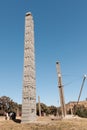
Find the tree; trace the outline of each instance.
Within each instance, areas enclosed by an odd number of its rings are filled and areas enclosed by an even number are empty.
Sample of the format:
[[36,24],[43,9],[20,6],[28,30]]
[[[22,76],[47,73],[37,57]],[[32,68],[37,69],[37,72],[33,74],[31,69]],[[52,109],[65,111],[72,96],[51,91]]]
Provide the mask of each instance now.
[[53,106],[49,106],[49,109],[50,113],[48,114],[55,115],[57,114],[57,107]]
[[[49,114],[49,110],[47,106],[43,103],[40,103],[41,111],[42,116],[44,112],[47,116]],[[38,102],[36,105],[37,111],[37,115],[39,115],[39,111]]]
[[74,114],[80,116],[80,117],[84,117],[87,118],[87,108],[85,107],[83,106],[85,105],[78,105],[73,107],[75,108],[72,110],[74,110]]
[[[45,113],[46,115],[50,115],[48,114],[52,115],[56,115],[57,113],[57,109],[59,113],[59,109],[55,106],[48,106],[43,103],[40,103],[41,110],[41,114]],[[37,110],[37,115],[39,115],[39,110],[38,103],[36,104]]]
[[5,111],[9,112],[14,111],[12,112],[16,112],[18,107],[18,104],[13,101],[13,100],[6,96],[2,96],[1,98],[0,96],[0,115],[3,115]]

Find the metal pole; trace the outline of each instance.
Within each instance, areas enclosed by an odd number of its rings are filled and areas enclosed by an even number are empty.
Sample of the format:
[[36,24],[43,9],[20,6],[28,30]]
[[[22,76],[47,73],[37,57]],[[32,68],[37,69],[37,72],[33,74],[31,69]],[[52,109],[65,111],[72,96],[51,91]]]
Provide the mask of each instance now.
[[85,74],[84,76],[81,87],[78,99],[77,103],[77,105],[79,101],[81,96],[82,91],[84,84],[85,80],[87,77]]

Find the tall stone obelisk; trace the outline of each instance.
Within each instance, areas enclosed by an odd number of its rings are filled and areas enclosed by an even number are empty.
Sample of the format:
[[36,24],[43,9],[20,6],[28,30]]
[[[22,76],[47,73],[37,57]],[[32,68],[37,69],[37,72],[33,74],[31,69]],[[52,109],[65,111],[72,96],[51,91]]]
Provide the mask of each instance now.
[[36,118],[36,85],[35,70],[35,59],[34,44],[34,24],[32,15],[29,11],[27,14],[26,12],[25,21],[25,33],[24,48],[24,66],[23,81],[23,89],[22,104],[22,123],[27,123],[31,121],[34,121]]

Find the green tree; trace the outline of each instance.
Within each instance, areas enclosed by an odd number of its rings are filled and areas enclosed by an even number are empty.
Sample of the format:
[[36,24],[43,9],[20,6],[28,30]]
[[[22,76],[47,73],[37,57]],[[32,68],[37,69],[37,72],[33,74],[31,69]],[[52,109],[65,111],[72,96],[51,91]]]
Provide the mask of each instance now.
[[6,96],[2,96],[1,98],[0,96],[0,114],[3,115],[5,111],[9,112],[13,111],[16,112],[18,107],[18,104],[13,101],[13,100]]
[[87,108],[85,107],[83,106],[85,105],[78,105],[74,106],[74,107],[73,111],[74,109],[74,114],[80,116],[80,117],[84,117],[87,118]]
[[[44,112],[47,116],[49,114],[49,110],[47,106],[43,103],[40,103],[41,111],[42,116]],[[36,105],[37,111],[37,115],[39,115],[39,111],[38,102]]]
[[55,115],[57,114],[57,107],[53,106],[49,106],[49,109],[50,113],[48,114]]
[[[48,114],[52,115],[56,115],[57,113],[57,109],[59,113],[59,111],[58,108],[54,106],[48,106],[43,103],[40,104],[41,110],[42,115],[44,112],[46,115],[50,115]],[[38,102],[36,105],[37,111],[37,115],[39,115],[39,111]]]

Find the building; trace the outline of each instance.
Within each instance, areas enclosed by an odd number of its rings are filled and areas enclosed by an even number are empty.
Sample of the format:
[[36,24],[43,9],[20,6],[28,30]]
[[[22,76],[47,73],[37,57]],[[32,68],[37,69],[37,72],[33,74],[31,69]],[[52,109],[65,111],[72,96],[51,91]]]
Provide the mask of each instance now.
[[23,79],[23,88],[22,103],[22,123],[27,123],[31,121],[34,121],[36,118],[36,85],[35,70],[35,58],[34,43],[34,24],[32,15],[29,11],[27,14],[26,12],[25,21],[25,32],[24,47],[24,64]]

